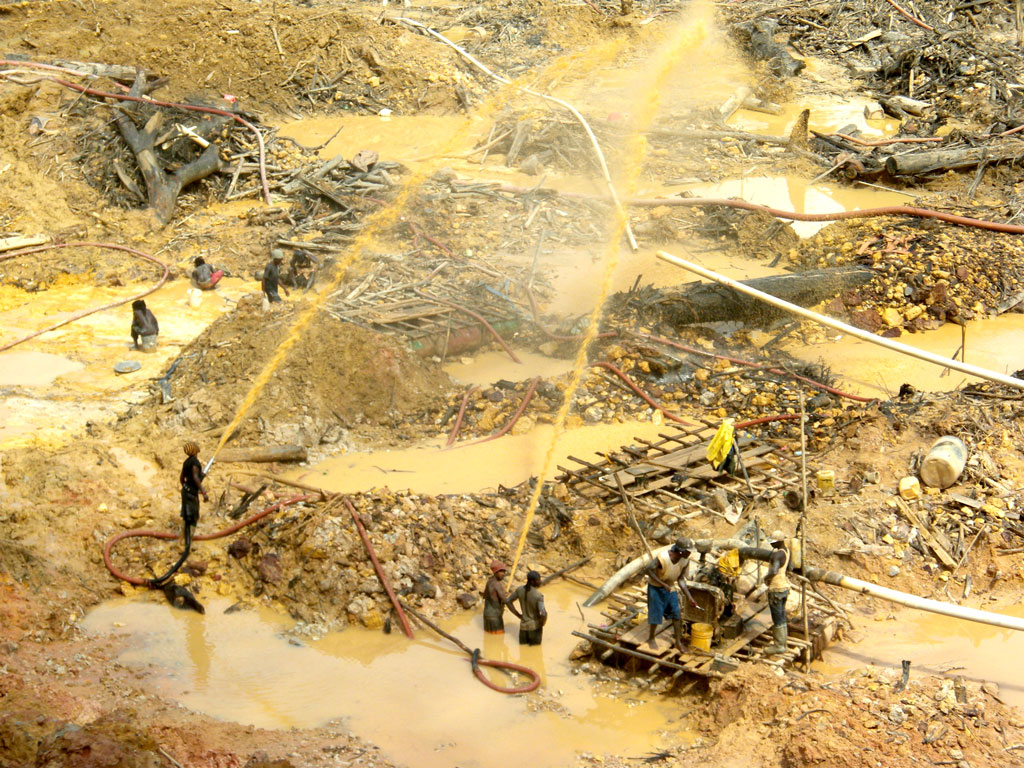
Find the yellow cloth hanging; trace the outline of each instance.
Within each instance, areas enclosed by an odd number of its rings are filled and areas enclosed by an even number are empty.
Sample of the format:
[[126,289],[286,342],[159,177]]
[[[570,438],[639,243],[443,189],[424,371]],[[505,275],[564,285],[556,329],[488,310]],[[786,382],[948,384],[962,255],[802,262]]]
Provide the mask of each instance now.
[[706,455],[713,468],[717,470],[723,465],[728,456],[733,444],[735,431],[733,426],[734,420],[730,418],[725,419],[714,435],[707,449]]

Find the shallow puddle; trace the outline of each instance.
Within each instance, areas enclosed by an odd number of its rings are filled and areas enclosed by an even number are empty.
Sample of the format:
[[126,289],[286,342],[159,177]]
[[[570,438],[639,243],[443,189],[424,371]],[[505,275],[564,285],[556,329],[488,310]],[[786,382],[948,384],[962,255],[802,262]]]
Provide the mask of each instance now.
[[741,109],[729,120],[729,126],[735,129],[776,136],[789,136],[804,108],[810,110],[808,129],[824,133],[836,133],[852,124],[866,140],[876,139],[895,134],[901,123],[887,116],[881,119],[866,118],[865,110],[878,110],[877,102],[858,96],[843,97],[824,94],[810,96],[782,106],[781,114],[775,115]]
[[[821,183],[811,184],[808,179],[786,176],[768,177],[752,176],[738,179],[729,179],[713,184],[690,185],[684,189],[695,196],[719,198],[730,198],[737,197],[749,202],[801,213],[832,213],[886,206],[907,204],[912,201],[907,195],[868,187],[852,187]],[[832,222],[789,221],[793,229],[800,237],[809,237]]]
[[[1024,706],[1024,683],[1019,674],[1018,661],[1024,653],[1024,633],[920,611],[904,610],[899,613],[894,621],[855,620],[855,628],[864,635],[864,640],[854,645],[846,644],[826,649],[821,670],[827,672],[872,665],[901,669],[902,659],[912,661],[911,677],[918,674],[962,675],[965,679],[996,682],[999,686],[1001,697],[1013,705]],[[995,609],[982,605],[982,609],[1024,618],[1024,604]],[[958,586],[950,590],[956,593],[962,588]]]
[[507,696],[486,688],[473,677],[465,654],[421,628],[412,642],[395,630],[391,635],[354,627],[296,647],[281,635],[291,622],[271,612],[248,610],[225,615],[228,600],[210,599],[205,616],[174,609],[159,601],[118,599],[99,606],[82,621],[85,631],[96,634],[110,632],[127,640],[119,661],[138,671],[148,688],[213,717],[268,728],[309,727],[340,719],[357,735],[378,744],[397,763],[426,767],[503,768],[511,764],[554,768],[572,763],[578,752],[642,755],[660,744],[659,732],[678,729],[671,721],[679,715],[672,701],[641,696],[631,687],[615,697],[595,692],[588,674],[574,675],[566,658],[577,641],[570,633],[600,618],[595,611],[576,607],[588,596],[585,589],[561,583],[543,587],[550,618],[541,647],[519,647],[517,640],[518,622],[507,619],[505,636],[484,635],[479,612],[466,612],[441,623],[443,628],[482,651],[483,657],[518,662],[541,672],[544,686],[539,696]]
[[443,368],[454,380],[467,384],[486,386],[501,380],[518,382],[538,376],[547,378],[556,377],[569,372],[573,363],[572,359],[554,358],[526,350],[514,349],[515,353],[522,363],[516,363],[503,351],[489,350],[471,357],[449,361]]
[[[541,425],[525,434],[511,434],[485,443],[444,450],[442,438],[430,445],[392,451],[382,450],[366,453],[350,453],[325,459],[310,470],[290,473],[287,477],[335,492],[350,493],[381,487],[430,494],[477,492],[499,486],[512,487],[540,473],[553,433],[552,425]],[[595,451],[631,443],[635,435],[653,441],[667,427],[651,422],[633,422],[621,424],[588,426],[563,432],[558,441],[553,464],[565,464],[565,458],[571,454],[588,460],[596,459]],[[551,477],[560,473],[553,465]]]
[[35,351],[11,351],[3,353],[0,369],[0,386],[37,386],[50,384],[59,376],[83,368],[82,364],[61,356]]
[[321,157],[328,159],[340,154],[349,159],[359,151],[370,150],[377,151],[383,161],[399,159],[404,163],[422,161],[447,148],[453,135],[462,133],[464,141],[458,142],[470,150],[479,139],[487,137],[483,121],[476,122],[470,118],[456,115],[436,116],[426,115],[404,116],[349,115],[336,117],[313,117],[283,124],[279,134],[293,139],[306,147],[318,147],[327,142],[318,152]]
[[[904,382],[922,391],[950,391],[964,384],[980,381],[974,377],[946,369],[844,334],[828,329],[832,341],[809,345],[788,345],[787,352],[809,362],[823,362],[842,379],[844,389],[866,395],[886,397],[895,396]],[[1024,348],[1024,314],[1006,313],[998,317],[970,322],[967,326],[966,342],[966,362],[1000,373],[1010,374],[1024,367],[1024,354],[1018,351]],[[961,326],[948,323],[936,330],[917,334],[904,333],[896,341],[939,355],[951,357],[961,344]]]

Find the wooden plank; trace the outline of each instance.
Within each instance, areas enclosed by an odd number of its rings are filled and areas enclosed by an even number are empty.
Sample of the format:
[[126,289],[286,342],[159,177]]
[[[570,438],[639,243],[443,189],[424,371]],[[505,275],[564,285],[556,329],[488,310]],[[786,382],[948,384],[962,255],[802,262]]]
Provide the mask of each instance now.
[[902,513],[917,529],[922,538],[944,566],[952,570],[957,567],[957,563],[948,552],[936,539],[933,533],[917,516],[906,502],[900,496],[894,496],[895,500]]

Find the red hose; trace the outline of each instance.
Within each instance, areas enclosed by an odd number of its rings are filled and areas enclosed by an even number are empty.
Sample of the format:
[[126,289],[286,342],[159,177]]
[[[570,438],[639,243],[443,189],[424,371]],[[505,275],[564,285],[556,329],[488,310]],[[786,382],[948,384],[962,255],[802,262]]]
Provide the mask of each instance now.
[[88,247],[103,248],[123,251],[144,259],[162,267],[163,273],[156,285],[147,290],[124,299],[109,303],[99,307],[79,312],[54,324],[8,343],[0,346],[0,352],[4,351],[29,340],[95,313],[116,307],[151,294],[160,288],[166,281],[169,275],[169,265],[144,252],[122,245],[106,243],[77,242],[44,245],[20,250],[0,256],[0,261],[53,249],[72,247]]
[[[140,530],[126,530],[112,536],[104,545],[103,554],[104,563],[108,570],[117,578],[137,586],[149,586],[150,580],[128,576],[117,569],[113,564],[111,558],[111,553],[114,546],[123,539],[138,537],[145,537],[169,540],[174,540],[180,538],[180,534],[164,531]],[[262,511],[251,516],[229,527],[213,533],[194,536],[193,541],[203,541],[217,539],[231,534],[243,528],[284,507],[311,498],[305,495],[298,495],[276,503]]]
[[[640,207],[679,206],[723,206],[765,212],[776,217],[801,221],[830,221],[891,215],[903,215],[934,219],[964,226],[969,226],[1011,234],[1024,234],[1024,226],[1000,223],[909,206],[891,206],[833,213],[811,214],[785,211],[740,200],[709,198],[691,198],[670,197],[666,198],[635,198],[624,201],[624,205]],[[535,189],[500,183],[496,190],[513,194],[536,193]],[[591,200],[608,200],[604,197],[582,193],[556,192],[559,196],[570,199]],[[1004,133],[1013,133],[1024,130],[1023,125]]]
[[505,435],[516,423],[532,398],[538,385],[542,378],[538,376],[532,380],[525,394],[516,411],[509,420],[499,431],[480,439],[456,446],[460,448],[484,443],[496,439]]
[[415,288],[414,292],[422,298],[451,307],[471,316],[482,324],[500,344],[514,362],[520,364],[522,362],[515,354],[504,340],[485,318],[474,311],[457,304],[448,300],[433,296]]
[[377,558],[368,536],[356,510],[349,499],[345,497],[343,502],[350,512],[363,543],[381,583],[394,607],[406,636],[413,640],[414,635],[400,603]]
[[[534,670],[524,666],[509,662],[481,659],[476,651],[469,660],[472,665],[474,674],[483,684],[495,691],[507,694],[521,694],[531,692],[539,687],[541,681],[539,673]],[[495,668],[513,670],[524,674],[531,678],[531,682],[521,687],[506,687],[497,685],[488,679],[478,667],[486,666]]]
[[721,206],[753,211],[760,211],[779,218],[801,221],[831,221],[891,215],[903,215],[934,219],[951,223],[1005,233],[1016,234],[1024,234],[1024,225],[1014,225],[983,220],[921,208],[899,205],[830,213],[812,214],[787,211],[740,200],[709,198],[639,198],[626,201],[628,205],[640,207],[677,206],[693,207],[708,206]]
[[454,424],[447,441],[446,447],[450,447],[455,441],[459,432],[468,403],[470,397],[479,387],[474,385],[465,392]]
[[[162,101],[125,94],[117,94],[94,89],[54,77],[48,79],[70,89],[84,94],[152,105],[161,107],[174,108],[217,115],[230,118],[251,130],[256,138],[259,151],[259,170],[261,183],[265,201],[268,206],[272,203],[266,174],[265,149],[264,141],[261,133],[254,125],[236,113],[216,108]],[[0,66],[27,66],[28,62],[22,62],[0,59]],[[5,74],[0,70],[0,78]]]
[[609,362],[605,361],[600,361],[591,364],[591,367],[600,367],[605,368],[613,373],[626,383],[631,389],[650,405],[661,412],[668,418],[674,422],[691,426],[695,426],[690,422],[681,418],[666,409],[643,391],[635,382],[616,366]]
[[415,236],[423,238],[440,250],[449,258],[455,258],[453,252],[445,245],[435,238],[425,233],[416,226],[412,221],[406,222]]
[[734,364],[741,365],[767,371],[774,374],[787,376],[834,395],[859,402],[871,403],[876,402],[879,398],[870,398],[847,393],[804,376],[787,371],[783,369],[771,367],[758,363],[709,352],[660,337],[648,334],[636,334],[639,336],[689,353],[717,359],[722,359]]

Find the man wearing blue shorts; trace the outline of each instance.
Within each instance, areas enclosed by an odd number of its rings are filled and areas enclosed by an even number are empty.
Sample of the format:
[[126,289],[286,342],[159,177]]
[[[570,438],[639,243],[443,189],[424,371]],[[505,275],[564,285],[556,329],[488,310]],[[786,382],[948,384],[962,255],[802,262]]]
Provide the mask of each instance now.
[[678,594],[674,586],[679,585],[693,607],[699,607],[694,600],[685,583],[690,564],[689,560],[691,541],[679,538],[667,551],[661,553],[647,568],[648,584],[648,621],[650,628],[648,644],[652,650],[658,648],[655,637],[658,628],[665,618],[672,620],[676,647],[681,653],[683,649],[681,634],[681,614]]

